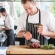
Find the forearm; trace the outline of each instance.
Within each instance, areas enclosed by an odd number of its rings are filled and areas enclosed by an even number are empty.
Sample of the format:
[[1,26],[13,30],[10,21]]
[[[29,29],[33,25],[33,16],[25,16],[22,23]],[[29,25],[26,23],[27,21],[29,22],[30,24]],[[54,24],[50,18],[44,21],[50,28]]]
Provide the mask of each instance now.
[[42,35],[47,36],[49,36],[51,38],[55,38],[55,32],[46,32]]
[[10,30],[10,28],[6,27],[7,28],[3,28],[3,30]]
[[22,37],[24,36],[25,31],[22,30],[18,32],[17,36]]

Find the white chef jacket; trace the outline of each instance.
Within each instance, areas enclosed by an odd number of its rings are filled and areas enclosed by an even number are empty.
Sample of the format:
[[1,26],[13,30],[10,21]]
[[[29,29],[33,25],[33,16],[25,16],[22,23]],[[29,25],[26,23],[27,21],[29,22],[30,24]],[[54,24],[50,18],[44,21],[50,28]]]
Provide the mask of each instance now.
[[9,29],[13,29],[14,31],[14,20],[12,16],[8,14],[4,17],[5,25],[5,26],[9,28]]
[[[55,33],[55,19],[53,15],[51,13],[44,10],[40,10],[41,12],[41,23],[43,26],[43,31],[54,31]],[[17,32],[15,33],[17,33],[21,30],[26,30],[26,24],[27,14],[28,13],[24,12],[23,13],[20,17],[18,24]],[[29,14],[28,21],[30,23],[39,23],[39,11],[37,14],[30,16]],[[45,36],[45,38],[49,39],[51,37]]]
[[0,17],[0,28],[6,28],[4,26],[4,22],[2,17]]

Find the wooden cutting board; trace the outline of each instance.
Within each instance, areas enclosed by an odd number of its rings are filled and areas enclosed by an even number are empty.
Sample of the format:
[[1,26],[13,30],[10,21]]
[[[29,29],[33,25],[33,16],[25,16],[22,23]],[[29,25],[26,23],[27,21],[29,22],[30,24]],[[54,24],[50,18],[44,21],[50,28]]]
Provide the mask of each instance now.
[[55,49],[46,50],[42,49],[38,49],[30,48],[26,48],[29,46],[25,46],[23,45],[19,46],[11,45],[13,46],[9,46],[6,53],[9,54],[55,54]]

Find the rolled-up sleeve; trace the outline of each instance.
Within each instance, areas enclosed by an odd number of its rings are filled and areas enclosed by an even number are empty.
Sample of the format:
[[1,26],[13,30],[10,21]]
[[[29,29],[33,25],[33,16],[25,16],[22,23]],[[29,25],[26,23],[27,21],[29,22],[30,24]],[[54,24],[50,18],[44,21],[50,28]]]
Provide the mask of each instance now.
[[[43,19],[44,20],[43,23],[44,23],[43,28],[43,33],[44,31],[49,32],[47,31],[51,32],[55,32],[55,19],[52,13],[48,12],[47,14],[46,12],[45,18],[44,16],[45,20]],[[48,36],[43,36],[47,39],[50,39],[50,37]]]
[[20,17],[18,21],[18,27],[16,31],[16,33],[17,35],[19,31],[24,30],[25,32],[26,28],[26,16],[27,16],[24,12]]
[[55,32],[55,20],[54,16],[50,13],[49,17],[50,16],[48,19],[50,19],[47,21],[49,21],[47,25],[49,29],[49,31]]

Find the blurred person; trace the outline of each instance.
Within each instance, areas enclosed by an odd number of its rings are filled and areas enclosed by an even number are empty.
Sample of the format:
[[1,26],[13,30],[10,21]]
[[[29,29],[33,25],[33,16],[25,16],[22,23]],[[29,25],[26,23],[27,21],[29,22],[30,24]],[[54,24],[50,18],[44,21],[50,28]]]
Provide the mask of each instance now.
[[5,8],[2,8],[0,9],[1,15],[5,17],[4,20],[4,24],[5,28],[2,28],[1,26],[0,30],[5,30],[5,32],[7,36],[7,46],[11,45],[15,45],[15,41],[14,34],[14,24],[12,16],[8,14],[7,13]]

